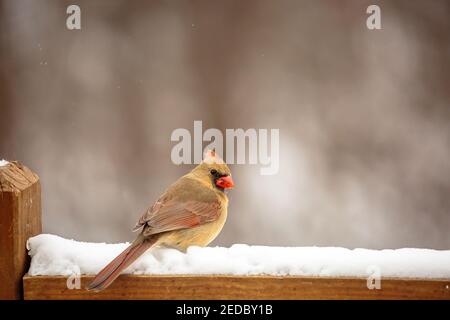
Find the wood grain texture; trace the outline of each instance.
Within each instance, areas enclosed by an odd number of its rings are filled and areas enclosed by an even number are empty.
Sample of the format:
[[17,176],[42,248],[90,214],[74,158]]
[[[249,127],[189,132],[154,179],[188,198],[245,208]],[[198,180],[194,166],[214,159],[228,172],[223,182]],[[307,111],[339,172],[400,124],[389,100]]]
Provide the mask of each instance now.
[[293,276],[281,277],[273,276],[231,276],[223,275],[185,276],[124,275],[120,276],[107,290],[99,292],[93,292],[82,289],[94,278],[90,276],[81,276],[81,289],[67,289],[67,278],[60,276],[30,276],[26,275],[23,279],[24,287],[24,298],[28,300],[55,299],[197,299],[360,299],[443,299],[450,300],[450,279],[442,280],[398,279],[382,279],[380,290],[368,290],[366,284],[366,279],[354,278],[301,277]]
[[30,237],[41,233],[41,189],[38,176],[29,169],[18,162],[12,162],[4,166],[0,166],[0,299],[22,299],[22,278],[28,268],[29,259],[26,250],[26,241]]

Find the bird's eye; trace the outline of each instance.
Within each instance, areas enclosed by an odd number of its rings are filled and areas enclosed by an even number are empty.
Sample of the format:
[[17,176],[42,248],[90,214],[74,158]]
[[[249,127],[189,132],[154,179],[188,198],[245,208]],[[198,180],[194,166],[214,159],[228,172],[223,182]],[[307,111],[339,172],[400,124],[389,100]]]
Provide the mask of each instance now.
[[216,175],[217,174],[217,170],[213,169],[210,171],[211,175]]

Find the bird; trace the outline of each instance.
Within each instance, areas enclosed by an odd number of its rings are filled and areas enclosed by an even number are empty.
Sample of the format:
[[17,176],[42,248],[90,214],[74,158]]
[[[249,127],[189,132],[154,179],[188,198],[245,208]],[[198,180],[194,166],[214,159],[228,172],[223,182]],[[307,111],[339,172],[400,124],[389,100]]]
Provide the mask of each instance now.
[[229,167],[213,149],[206,152],[203,161],[187,174],[183,176],[167,188],[154,204],[140,217],[133,231],[140,231],[135,240],[120,254],[100,271],[88,286],[87,290],[99,291],[107,288],[118,276],[140,256],[149,249],[155,246],[173,248],[186,253],[188,246],[206,246],[214,240],[221,231],[227,218],[228,199],[227,190],[233,188],[234,184]]

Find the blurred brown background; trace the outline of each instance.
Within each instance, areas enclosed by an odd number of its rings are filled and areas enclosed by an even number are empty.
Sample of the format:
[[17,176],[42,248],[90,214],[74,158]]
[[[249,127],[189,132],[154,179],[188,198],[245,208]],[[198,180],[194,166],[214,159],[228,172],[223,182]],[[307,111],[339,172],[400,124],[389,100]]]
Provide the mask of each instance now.
[[[280,172],[273,176],[261,176],[256,165],[233,165],[232,169],[237,187],[231,194],[229,221],[214,244],[227,246],[236,243],[300,246],[312,245],[381,248],[414,247],[450,248],[450,1],[445,1],[137,1],[32,1],[0,1],[0,158],[21,160],[40,175],[43,188],[44,231],[85,241],[130,241],[134,236],[130,230],[140,215],[172,181],[193,167],[188,165],[176,166],[170,161],[171,133],[176,128],[192,129],[194,120],[203,120],[203,128],[280,128]],[[382,30],[371,31],[366,28],[366,9],[371,3],[381,6]],[[66,30],[66,8],[70,3],[81,6],[81,31]]]

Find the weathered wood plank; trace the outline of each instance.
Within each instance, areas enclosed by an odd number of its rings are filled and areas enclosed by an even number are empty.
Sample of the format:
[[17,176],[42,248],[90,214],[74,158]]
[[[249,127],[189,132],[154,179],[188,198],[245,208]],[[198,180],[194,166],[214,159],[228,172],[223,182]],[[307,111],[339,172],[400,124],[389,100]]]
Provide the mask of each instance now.
[[22,278],[28,268],[29,259],[26,250],[26,242],[29,237],[34,236],[41,233],[41,189],[38,176],[19,162],[12,162],[4,166],[0,166],[0,299],[22,299]]
[[91,292],[83,289],[94,277],[88,276],[81,276],[81,289],[67,289],[67,278],[60,276],[30,276],[26,275],[23,280],[24,286],[24,298],[29,300],[38,299],[446,299],[450,300],[450,280],[392,279],[381,279],[381,289],[368,290],[366,279],[348,278],[305,277],[249,276],[206,275],[202,276],[121,275],[107,290],[99,292]]

